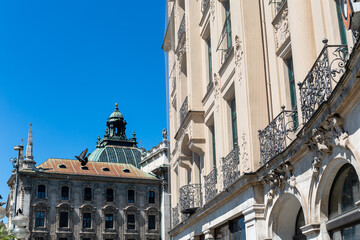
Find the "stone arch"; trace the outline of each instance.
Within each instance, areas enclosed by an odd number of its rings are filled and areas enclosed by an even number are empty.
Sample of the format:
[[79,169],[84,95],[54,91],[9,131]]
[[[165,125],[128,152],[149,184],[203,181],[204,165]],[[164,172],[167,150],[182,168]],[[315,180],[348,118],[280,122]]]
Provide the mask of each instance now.
[[269,238],[274,239],[292,239],[295,234],[295,230],[296,218],[298,213],[301,207],[303,210],[305,219],[305,223],[307,223],[306,209],[302,203],[302,197],[298,194],[285,193],[277,199],[272,208],[271,212],[269,216],[267,225],[268,229],[268,234]]
[[[329,199],[331,189],[336,176],[339,171],[344,165],[349,164],[354,168],[360,180],[360,170],[358,161],[356,160],[354,156],[350,151],[346,151],[343,156],[339,156],[329,159],[328,163],[324,163],[325,167],[323,171],[319,177],[319,181],[316,189],[315,190],[315,194],[313,206],[314,208],[314,216],[317,216],[317,219],[312,220],[320,224],[320,232],[325,233],[327,232],[326,227],[326,223],[328,219],[328,215]],[[327,236],[321,236],[324,238]]]

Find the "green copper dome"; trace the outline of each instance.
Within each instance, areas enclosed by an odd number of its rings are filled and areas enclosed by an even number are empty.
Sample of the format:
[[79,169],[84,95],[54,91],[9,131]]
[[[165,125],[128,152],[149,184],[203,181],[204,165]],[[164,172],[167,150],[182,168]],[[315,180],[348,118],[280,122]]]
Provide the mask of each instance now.
[[131,164],[136,167],[140,168],[139,164],[141,160],[141,150],[137,148],[124,147],[110,146],[107,146],[103,147],[97,148],[88,156],[88,160],[91,162],[101,162],[118,163]]
[[110,119],[117,119],[121,118],[119,119],[124,119],[123,115],[122,114],[118,109],[118,105],[116,102],[115,106],[116,105],[114,112],[110,115]]

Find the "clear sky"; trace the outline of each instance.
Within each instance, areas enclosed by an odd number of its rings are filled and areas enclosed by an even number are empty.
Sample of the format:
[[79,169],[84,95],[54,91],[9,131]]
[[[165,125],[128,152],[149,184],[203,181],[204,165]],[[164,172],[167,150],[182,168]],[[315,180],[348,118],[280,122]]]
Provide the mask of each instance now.
[[0,194],[6,199],[9,192],[7,182],[13,169],[9,161],[10,157],[15,157],[16,153],[13,149],[23,137],[25,147],[30,123],[33,123],[33,138],[34,160],[39,164],[51,157],[62,158],[72,158],[88,147],[90,152],[94,151],[98,135],[103,136],[106,128],[106,120],[113,111],[116,102],[128,123],[126,132],[129,138],[135,130],[140,147],[144,146],[147,150],[159,143],[162,138],[162,129],[166,127],[166,87],[164,53],[161,48],[164,36],[165,18],[165,0],[155,1],[144,0],[136,1],[108,0],[61,0],[56,1],[42,0],[9,0],[0,2],[0,157],[1,161],[0,176]]

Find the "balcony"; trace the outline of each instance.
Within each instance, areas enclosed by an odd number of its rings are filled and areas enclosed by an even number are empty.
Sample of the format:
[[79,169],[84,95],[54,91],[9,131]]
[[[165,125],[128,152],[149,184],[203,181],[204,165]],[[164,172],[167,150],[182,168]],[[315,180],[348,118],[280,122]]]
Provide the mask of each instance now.
[[215,167],[206,177],[205,175],[205,202],[208,202],[214,198],[217,194],[216,183],[217,185],[217,171]]
[[264,129],[259,131],[260,151],[260,155],[261,165],[265,165],[268,161],[278,154],[281,153],[292,140],[289,135],[290,133],[295,131],[298,125],[298,120],[297,111],[293,111],[285,110],[285,106],[281,106],[282,110],[268,126]]
[[222,158],[222,166],[223,182],[223,186],[225,190],[227,188],[231,185],[240,177],[240,171],[238,170],[239,162],[239,149],[237,146],[224,158]]
[[186,97],[180,109],[180,124],[182,124],[186,117],[189,110],[188,109],[188,97]]
[[172,208],[172,224],[173,228],[179,224],[179,205],[176,205],[176,207]]
[[328,40],[324,39],[323,41],[324,45],[323,49],[303,82],[298,84],[300,91],[300,96],[302,117],[304,125],[311,117],[314,113],[323,102],[326,101],[331,94],[334,87],[336,86],[337,82],[345,71],[345,66],[348,54],[347,45],[327,45]]
[[199,184],[190,184],[184,186],[180,188],[179,193],[180,191],[180,207],[181,213],[186,213],[190,214],[194,212],[200,207],[201,207],[201,185]]
[[207,9],[209,5],[210,0],[202,0],[201,5],[201,12],[204,13]]
[[185,14],[184,14],[180,24],[179,27],[177,35],[178,35],[178,42],[180,42],[183,35],[186,31],[185,16]]

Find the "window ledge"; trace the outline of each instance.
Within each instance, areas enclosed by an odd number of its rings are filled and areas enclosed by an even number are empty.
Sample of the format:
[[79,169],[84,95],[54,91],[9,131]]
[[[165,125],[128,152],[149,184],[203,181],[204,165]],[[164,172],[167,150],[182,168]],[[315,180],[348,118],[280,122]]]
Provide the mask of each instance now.
[[354,223],[360,220],[360,212],[358,208],[355,209],[350,211],[334,218],[326,222],[326,229],[329,231],[342,227],[351,223]]

